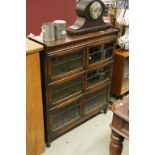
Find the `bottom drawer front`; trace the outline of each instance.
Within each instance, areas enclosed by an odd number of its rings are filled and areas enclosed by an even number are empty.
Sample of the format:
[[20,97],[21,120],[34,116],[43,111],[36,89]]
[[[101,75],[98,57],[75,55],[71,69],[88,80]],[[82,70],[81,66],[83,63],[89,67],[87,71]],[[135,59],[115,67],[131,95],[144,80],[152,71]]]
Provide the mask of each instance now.
[[54,130],[61,127],[74,120],[75,119],[80,118],[80,100],[79,100],[77,101],[76,101],[71,104],[65,106],[59,109],[52,112],[52,130]]
[[85,97],[85,113],[86,113],[92,110],[102,106],[106,104],[108,104],[109,96],[109,87],[105,87],[103,88],[102,88],[92,93],[88,93]]

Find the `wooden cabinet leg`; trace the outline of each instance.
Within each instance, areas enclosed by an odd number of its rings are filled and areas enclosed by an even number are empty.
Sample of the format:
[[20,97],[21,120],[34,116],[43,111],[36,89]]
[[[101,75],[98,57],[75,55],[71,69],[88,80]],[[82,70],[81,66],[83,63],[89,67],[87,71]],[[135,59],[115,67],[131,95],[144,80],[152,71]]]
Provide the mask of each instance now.
[[105,109],[104,110],[104,114],[107,114],[108,108],[107,108]]
[[123,147],[122,141],[123,143],[124,139],[124,138],[116,133],[117,132],[112,131],[111,139],[110,148],[109,147],[110,151],[110,155],[121,155]]
[[47,142],[46,145],[48,148],[51,147],[51,143],[49,142]]

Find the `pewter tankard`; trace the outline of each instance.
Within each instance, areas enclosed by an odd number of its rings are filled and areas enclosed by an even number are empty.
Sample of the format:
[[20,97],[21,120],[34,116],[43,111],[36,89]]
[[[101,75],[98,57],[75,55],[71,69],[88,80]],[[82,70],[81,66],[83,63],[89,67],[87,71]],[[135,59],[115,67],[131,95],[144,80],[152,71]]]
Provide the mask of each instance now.
[[55,26],[55,36],[56,40],[64,40],[66,36],[66,21],[62,20],[56,20],[53,22]]
[[43,40],[45,42],[50,42],[55,40],[55,34],[54,23],[44,23],[42,26]]

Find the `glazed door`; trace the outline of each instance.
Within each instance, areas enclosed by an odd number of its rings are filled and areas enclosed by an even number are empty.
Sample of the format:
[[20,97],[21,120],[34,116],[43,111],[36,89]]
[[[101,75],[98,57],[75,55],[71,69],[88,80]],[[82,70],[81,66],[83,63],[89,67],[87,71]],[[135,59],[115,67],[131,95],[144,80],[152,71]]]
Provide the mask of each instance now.
[[91,68],[98,65],[105,63],[113,59],[114,51],[115,42],[114,39],[111,39],[106,42],[103,42],[95,43],[88,47],[87,50],[87,68]]
[[106,84],[106,85],[100,87],[94,88],[96,89],[91,89],[85,94],[84,101],[84,114],[86,115],[93,112],[98,110],[99,109],[103,107],[106,107],[109,103],[108,104],[109,100],[110,84]]
[[49,80],[49,83],[60,79],[66,77],[70,76],[70,75],[84,70],[84,65],[85,67],[84,60],[84,49],[82,48],[78,48],[74,49],[66,51],[53,52],[51,56],[50,53],[48,57],[47,70],[48,75],[47,79]]

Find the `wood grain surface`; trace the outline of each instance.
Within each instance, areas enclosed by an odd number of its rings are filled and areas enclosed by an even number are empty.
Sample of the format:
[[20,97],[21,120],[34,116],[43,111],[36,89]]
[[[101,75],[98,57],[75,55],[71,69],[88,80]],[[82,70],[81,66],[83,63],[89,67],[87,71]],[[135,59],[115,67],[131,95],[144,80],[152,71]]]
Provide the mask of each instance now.
[[111,93],[112,93],[118,96],[122,95],[129,91],[129,79],[125,78],[124,77],[124,71],[125,63],[129,57],[129,51],[124,51],[120,49],[116,49],[115,51],[114,60],[113,71],[112,78]]
[[39,53],[34,53],[36,54],[27,55],[26,58],[26,155],[41,155],[45,147],[44,133],[43,114],[42,100],[41,89],[40,69],[40,62]]

